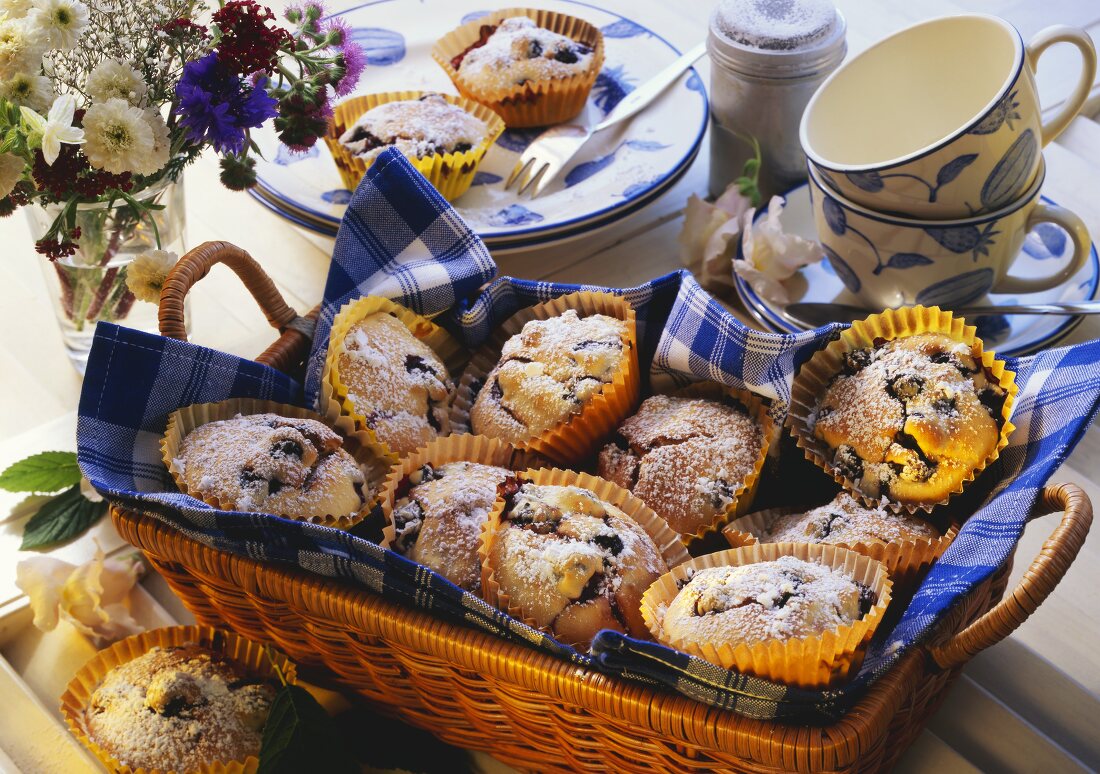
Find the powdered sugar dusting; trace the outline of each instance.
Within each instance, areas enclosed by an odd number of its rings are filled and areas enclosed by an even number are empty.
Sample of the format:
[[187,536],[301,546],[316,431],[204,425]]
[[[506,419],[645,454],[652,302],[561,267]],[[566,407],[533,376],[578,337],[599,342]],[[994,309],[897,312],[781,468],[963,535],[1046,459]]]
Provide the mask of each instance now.
[[526,82],[569,77],[584,72],[592,63],[593,51],[587,47],[553,31],[538,27],[533,20],[524,15],[504,19],[484,44],[468,51],[463,57],[458,69],[462,77],[480,86],[495,89],[506,89]]
[[485,122],[458,106],[452,104],[437,94],[428,94],[419,99],[394,101],[381,104],[364,113],[340,138],[340,142],[354,154],[370,161],[388,147],[395,147],[407,156],[415,158],[471,149],[485,138],[488,128]]
[[830,34],[837,22],[836,8],[830,0],[722,0],[716,9],[715,17],[719,30],[727,37],[740,44],[759,49],[793,51],[808,47]]
[[929,523],[918,517],[905,513],[895,513],[881,506],[869,508],[846,492],[840,492],[831,503],[810,510],[804,513],[791,514],[779,517],[761,537],[762,542],[802,542],[836,544],[841,543],[888,543],[909,540],[933,540],[940,536],[939,531]]

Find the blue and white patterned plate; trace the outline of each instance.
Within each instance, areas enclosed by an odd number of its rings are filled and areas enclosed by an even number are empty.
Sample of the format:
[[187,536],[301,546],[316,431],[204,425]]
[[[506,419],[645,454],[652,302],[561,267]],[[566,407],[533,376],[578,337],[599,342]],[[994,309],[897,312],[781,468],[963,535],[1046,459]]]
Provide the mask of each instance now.
[[[708,120],[707,99],[702,81],[694,70],[625,126],[598,134],[542,196],[533,200],[503,190],[503,183],[521,153],[540,130],[506,130],[482,162],[472,188],[455,202],[456,209],[492,249],[512,249],[544,244],[584,233],[623,217],[657,198],[682,176],[696,156]],[[363,93],[415,89],[455,92],[453,85],[429,54],[435,40],[459,25],[487,12],[476,0],[378,0],[341,13],[367,51],[368,65],[358,88]],[[269,126],[254,135],[265,157],[256,164],[260,184],[253,194],[260,202],[295,222],[323,233],[335,234],[349,196],[323,141],[304,155],[293,155],[279,143]],[[581,17],[600,27],[605,37],[606,60],[588,101],[589,118],[603,117],[628,93],[675,59],[680,53],[659,35],[636,22],[591,4],[569,0],[548,0],[539,6]]]
[[[989,348],[1004,356],[1018,356],[1030,353],[1052,344],[1070,333],[1081,321],[1081,316],[989,315],[975,318],[978,334]],[[1026,237],[1020,256],[1012,265],[1011,273],[1023,277],[1048,276],[1054,272],[1051,262],[1068,263],[1073,244],[1064,231],[1053,224],[1042,224]],[[1019,303],[1072,302],[1091,300],[1096,297],[1100,275],[1100,261],[1094,244],[1089,260],[1067,283],[1050,290],[1028,294],[990,294],[986,298],[990,305]],[[826,260],[803,268],[787,285],[791,301],[860,303],[847,291]],[[784,314],[781,306],[761,297],[739,276],[735,276],[735,286],[742,302],[753,317],[768,329],[783,333],[792,333],[804,330],[806,326]],[[807,185],[803,185],[786,193],[787,204],[782,214],[783,230],[810,239],[817,239]],[[1044,203],[1053,204],[1049,198],[1042,197]]]

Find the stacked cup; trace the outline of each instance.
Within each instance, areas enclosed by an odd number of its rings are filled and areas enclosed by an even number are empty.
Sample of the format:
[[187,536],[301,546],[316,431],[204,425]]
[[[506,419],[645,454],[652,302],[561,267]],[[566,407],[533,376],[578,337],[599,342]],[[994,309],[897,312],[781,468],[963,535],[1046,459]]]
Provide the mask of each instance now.
[[[829,261],[849,291],[867,306],[885,308],[917,303],[950,307],[968,304],[988,293],[1026,293],[1049,289],[1065,282],[1082,267],[1091,247],[1087,229],[1079,217],[1066,209],[1039,203],[1046,168],[1040,149],[1056,137],[1082,108],[1096,73],[1096,51],[1083,30],[1061,26],[1041,30],[1026,46],[1015,27],[996,17],[976,14],[945,17],[918,24],[881,41],[838,69],[815,93],[804,113],[799,133],[809,169],[810,191],[818,235]],[[1082,72],[1074,92],[1055,115],[1043,122],[1033,71],[1042,52],[1056,42],[1071,42],[1081,52]],[[1069,234],[1075,247],[1072,259],[1045,278],[1021,278],[1008,273],[1028,232],[1043,223],[1055,223]]]

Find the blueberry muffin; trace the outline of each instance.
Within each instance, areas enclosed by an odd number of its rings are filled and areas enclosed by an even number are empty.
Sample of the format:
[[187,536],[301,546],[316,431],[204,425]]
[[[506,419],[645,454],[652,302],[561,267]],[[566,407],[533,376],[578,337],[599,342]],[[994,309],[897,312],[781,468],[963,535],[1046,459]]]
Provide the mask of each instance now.
[[637,412],[619,427],[617,439],[599,452],[598,475],[631,491],[667,521],[674,530],[683,534],[694,534],[712,525],[732,509],[749,476],[755,472],[765,451],[764,430],[742,404],[708,399],[657,395],[645,399]]
[[537,485],[527,482],[507,492],[503,513],[488,553],[488,560],[501,594],[509,597],[509,606],[522,611],[522,615],[563,642],[585,647],[600,629],[612,629],[644,638],[649,634],[638,605],[645,590],[668,569],[655,542],[641,526],[617,507],[598,498],[592,491],[574,486]]
[[878,340],[874,346],[845,353],[843,370],[830,381],[807,424],[815,437],[827,445],[826,462],[870,500],[887,500],[901,505],[930,505],[943,501],[986,462],[998,445],[1002,422],[1002,410],[1008,394],[972,354],[971,347],[944,334],[927,333],[886,341]]
[[215,499],[222,509],[260,512],[300,519],[350,516],[358,513],[374,495],[367,488],[364,472],[354,458],[343,448],[341,437],[320,421],[288,418],[271,413],[235,417],[200,425],[183,437],[173,461],[184,489],[195,496]]
[[481,586],[481,565],[478,553],[482,527],[496,499],[498,485],[513,474],[508,469],[477,463],[462,461],[434,466],[426,464],[406,477],[397,488],[393,517],[396,536],[391,545],[392,549],[428,567],[468,591],[479,595]]
[[534,20],[525,16],[515,16],[502,20],[498,25],[481,25],[478,40],[451,59],[451,65],[470,87],[490,92],[534,82],[571,77],[583,73],[593,65],[594,52],[591,47],[550,30],[539,27]]
[[833,544],[878,543],[894,543],[904,541],[937,540],[941,532],[924,519],[905,513],[895,513],[881,506],[868,507],[847,492],[841,492],[829,503],[802,513],[795,513],[778,516],[759,536],[760,542],[800,542]]
[[661,622],[662,641],[669,642],[751,645],[772,640],[813,637],[860,619],[877,603],[875,592],[838,569],[790,556],[782,556],[776,559],[737,566],[719,566],[697,570],[668,605]]
[[487,124],[460,107],[451,103],[437,93],[426,93],[418,99],[386,102],[371,108],[340,136],[339,142],[354,155],[370,162],[387,147],[395,147],[409,158],[418,159],[433,155],[467,152],[484,140],[488,132]]
[[474,433],[498,438],[511,443],[521,444],[567,420],[577,413],[613,379],[623,366],[629,341],[627,323],[601,313],[582,317],[571,309],[556,317],[526,322],[520,332],[505,341],[498,363],[487,376],[470,410],[470,424]]
[[258,755],[264,727],[274,695],[273,687],[248,676],[234,665],[197,646],[155,647],[137,658],[113,668],[94,691],[84,717],[89,738],[116,760],[133,769],[188,772],[216,762],[227,763]]
[[455,389],[446,365],[431,348],[415,337],[401,321],[384,311],[364,317],[350,328],[342,343],[338,358],[338,373],[354,411],[379,440],[395,452],[408,453],[436,438],[450,433],[450,408]]

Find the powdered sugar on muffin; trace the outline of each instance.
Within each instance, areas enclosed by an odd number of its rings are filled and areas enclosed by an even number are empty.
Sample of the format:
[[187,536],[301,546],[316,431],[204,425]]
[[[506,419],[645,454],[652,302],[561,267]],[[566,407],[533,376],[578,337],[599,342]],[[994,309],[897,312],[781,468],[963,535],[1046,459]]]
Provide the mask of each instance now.
[[802,513],[789,514],[777,518],[760,538],[764,542],[803,542],[837,544],[870,543],[888,543],[909,540],[935,540],[941,535],[934,526],[920,518],[906,513],[895,513],[881,506],[869,508],[846,492],[841,492],[829,503]]
[[482,27],[483,39],[462,54],[456,66],[461,76],[475,85],[492,89],[505,89],[528,82],[569,77],[586,71],[592,63],[593,52],[589,47],[560,34],[538,27],[533,20],[525,16],[505,18],[495,29]]
[[395,147],[407,156],[417,159],[432,155],[469,151],[486,137],[488,128],[485,122],[446,100],[440,94],[427,94],[416,100],[402,100],[383,103],[366,112],[339,138],[339,142],[356,155],[368,161],[372,160],[387,147]]

